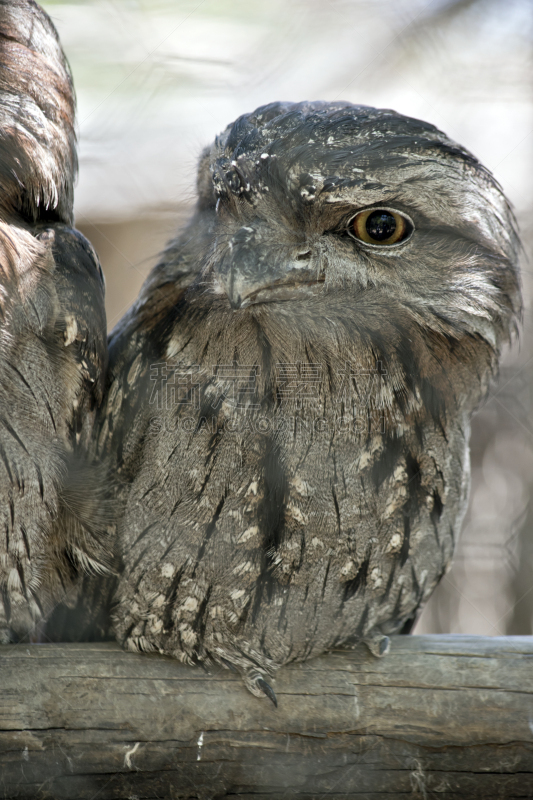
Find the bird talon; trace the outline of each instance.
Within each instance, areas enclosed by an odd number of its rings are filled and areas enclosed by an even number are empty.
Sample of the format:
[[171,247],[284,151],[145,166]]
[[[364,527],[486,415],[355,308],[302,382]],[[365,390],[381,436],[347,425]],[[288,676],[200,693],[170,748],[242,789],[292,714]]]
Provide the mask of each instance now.
[[259,677],[255,680],[257,685],[261,690],[271,701],[276,708],[278,706],[276,694],[270,685],[263,679],[263,678]]
[[376,657],[381,658],[389,652],[390,648],[390,638],[378,630],[369,632],[368,637],[364,637],[363,641],[372,654]]
[[233,664],[228,660],[222,657],[220,657],[220,661],[224,666],[226,668],[232,672],[237,673],[238,671],[234,664]]

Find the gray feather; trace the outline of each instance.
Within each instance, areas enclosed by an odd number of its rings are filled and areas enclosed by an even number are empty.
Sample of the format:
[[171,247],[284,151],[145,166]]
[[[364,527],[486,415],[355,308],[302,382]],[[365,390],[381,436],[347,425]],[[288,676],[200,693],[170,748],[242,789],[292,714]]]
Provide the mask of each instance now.
[[[148,280],[137,303],[111,336],[109,392],[99,431],[99,448],[110,457],[120,478],[118,538],[125,566],[116,590],[115,629],[119,640],[130,649],[160,651],[190,663],[207,660],[238,669],[255,695],[264,693],[258,677],[336,646],[365,640],[378,655],[387,651],[386,634],[408,628],[450,564],[466,506],[469,481],[468,439],[471,415],[484,396],[521,307],[517,274],[518,240],[512,214],[500,187],[476,158],[431,125],[388,111],[334,102],[268,105],[232,123],[200,160],[198,209],[190,224],[171,245]],[[354,237],[353,218],[365,208],[392,209],[406,219],[410,235],[390,248]]]

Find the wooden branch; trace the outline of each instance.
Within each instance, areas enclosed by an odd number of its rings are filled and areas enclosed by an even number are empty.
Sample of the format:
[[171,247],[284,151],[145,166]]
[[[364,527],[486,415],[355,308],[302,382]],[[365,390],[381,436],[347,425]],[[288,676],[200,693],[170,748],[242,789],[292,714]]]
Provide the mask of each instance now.
[[166,657],[125,653],[113,644],[17,645],[0,647],[0,796],[7,798],[54,798],[100,800],[123,798],[185,798],[298,799],[411,797],[453,799],[533,797],[533,637],[394,636],[390,655],[376,660],[363,646],[351,652],[334,652],[320,658],[280,670],[274,684],[280,707],[249,695],[237,677],[226,671],[185,667]]

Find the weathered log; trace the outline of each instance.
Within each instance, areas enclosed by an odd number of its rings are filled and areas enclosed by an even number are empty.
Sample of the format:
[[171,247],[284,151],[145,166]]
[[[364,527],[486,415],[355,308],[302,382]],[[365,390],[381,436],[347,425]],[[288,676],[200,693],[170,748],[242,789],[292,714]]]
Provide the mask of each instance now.
[[166,657],[125,653],[113,644],[17,645],[0,647],[0,795],[6,798],[83,798],[99,800],[122,798],[271,798],[356,798],[417,797],[453,798],[533,798],[533,637],[394,636],[390,655],[378,661],[362,646],[353,651],[333,652],[312,661],[280,669],[274,684],[280,707],[249,695],[238,678],[227,671],[185,667]]

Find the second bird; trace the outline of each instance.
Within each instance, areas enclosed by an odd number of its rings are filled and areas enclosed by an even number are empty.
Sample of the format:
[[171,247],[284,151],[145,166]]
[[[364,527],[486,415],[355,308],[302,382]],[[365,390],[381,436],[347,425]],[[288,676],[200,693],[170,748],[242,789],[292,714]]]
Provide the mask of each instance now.
[[408,630],[450,564],[466,506],[469,481],[468,445],[471,414],[484,396],[519,309],[516,231],[506,199],[490,173],[470,154],[431,125],[390,111],[339,103],[270,104],[236,120],[203,155],[199,165],[197,210],[190,224],[169,247],[144,286],[139,299],[111,336],[107,403],[100,430],[99,450],[110,457],[117,474],[120,517],[117,537],[125,566],[117,589],[114,623],[118,639],[129,649],[163,652],[188,663],[210,661],[238,671],[252,693],[276,699],[269,680],[279,666],[316,655],[334,646],[365,640],[376,655],[386,653],[389,633]]

